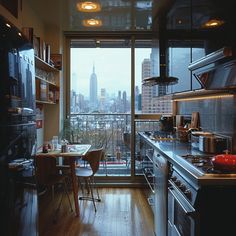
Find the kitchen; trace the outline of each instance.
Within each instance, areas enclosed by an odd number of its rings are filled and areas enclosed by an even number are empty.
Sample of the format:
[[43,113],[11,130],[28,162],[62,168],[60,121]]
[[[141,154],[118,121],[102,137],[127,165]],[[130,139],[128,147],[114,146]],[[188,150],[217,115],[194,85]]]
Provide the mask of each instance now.
[[[164,4],[162,0],[159,4],[153,4],[153,33],[147,32],[147,35],[155,34],[159,36],[160,42],[164,37],[163,48],[161,48],[165,52],[165,47],[176,48],[185,48],[189,49],[188,55],[190,60],[187,66],[183,61],[179,61],[178,67],[184,66],[185,72],[181,71],[183,73],[188,73],[189,77],[188,81],[181,80],[181,75],[176,72],[175,67],[171,63],[176,63],[176,53],[173,49],[172,59],[169,66],[173,69],[170,75],[179,77],[179,82],[175,87],[170,85],[167,92],[171,97],[173,105],[171,113],[173,116],[173,126],[177,127],[175,135],[183,134],[176,123],[176,117],[180,118],[189,129],[193,128],[186,124],[194,112],[198,112],[199,116],[199,124],[197,128],[204,132],[209,132],[229,138],[227,149],[232,153],[235,153],[235,102],[234,61],[235,35],[234,27],[235,25],[235,18],[232,12],[234,4],[231,0],[226,6],[222,7],[222,3],[217,1],[213,4],[217,12],[223,13],[223,17],[226,22],[218,29],[200,28],[199,23],[203,21],[204,15],[210,12],[208,8],[212,5],[210,3],[201,10],[205,13],[200,15],[200,8],[193,8],[198,4],[194,1],[166,1]],[[41,36],[45,34],[48,41],[53,43],[50,44],[52,51],[66,54],[66,50],[64,47],[68,43],[62,35],[63,24],[67,23],[68,19],[60,19],[46,13],[46,19],[51,18],[51,25],[47,25],[44,33],[43,21],[31,9],[32,5],[32,1],[19,1],[19,14],[17,18],[4,7],[0,8],[2,15],[19,28],[26,27],[33,27],[36,34]],[[45,126],[52,128],[44,130],[44,134],[45,140],[49,140],[52,136],[58,134],[62,126],[63,119],[68,113],[69,108],[65,105],[69,102],[69,96],[67,92],[68,83],[65,78],[69,77],[67,57],[63,57],[64,68],[62,73],[65,75],[60,77],[60,103],[51,108],[45,106],[44,115]],[[142,135],[141,132],[139,136],[156,149],[164,156],[164,163],[166,159],[171,171],[167,174],[165,169],[165,175],[170,177],[170,183],[175,176],[175,174],[187,172],[181,169],[184,164],[198,173],[194,175],[204,175],[201,171],[197,170],[178,157],[192,153],[198,155],[209,151],[205,149],[198,150],[196,147],[193,152],[190,143],[186,142],[180,142],[180,147],[187,149],[182,153],[177,154],[172,151],[170,147],[162,147],[163,140],[158,141],[150,139],[149,135]],[[197,64],[197,57],[194,51],[194,45],[200,45],[204,47],[206,56],[214,51],[212,58],[203,59]],[[179,235],[204,235],[204,233],[193,226],[197,222],[192,222],[192,217],[190,221],[191,234],[186,233],[179,228]],[[155,31],[158,27],[158,15],[164,15],[168,17],[163,22],[168,21],[166,27],[160,28],[160,32]],[[132,133],[131,140],[131,156],[135,156],[135,149],[139,139]],[[194,187],[194,191],[201,188],[201,180],[199,185],[195,183],[196,179],[189,185]],[[173,136],[172,138],[177,140],[175,144],[173,140],[170,141],[170,146],[179,144],[179,137]],[[166,67],[162,66],[160,69],[161,76],[165,76]],[[35,8],[39,11],[45,8],[37,2]],[[167,54],[159,60],[161,65],[165,64]],[[224,181],[231,186],[235,185],[234,181],[227,181],[227,176]],[[167,220],[165,223],[163,234],[167,236]],[[91,36],[99,34],[92,30],[86,33]],[[172,225],[172,235],[178,234],[174,231],[177,227]],[[58,28],[54,26],[57,21],[63,23]],[[182,25],[178,19],[179,15],[186,16],[182,19]],[[135,122],[130,124],[132,132],[135,128]],[[222,68],[226,68],[224,72],[229,76],[222,75]],[[51,117],[55,117],[55,122],[51,123]],[[53,0],[49,5],[49,10],[53,5]],[[227,51],[228,47],[232,47],[232,51]],[[222,180],[222,178],[216,178],[216,182]],[[131,114],[135,121],[136,114]],[[135,161],[131,159],[133,167]],[[194,178],[188,176],[183,179]],[[198,195],[198,191],[191,193]],[[191,134],[188,133],[189,142]],[[215,195],[214,191],[208,193]],[[220,53],[220,59],[216,58]],[[184,83],[187,87],[181,87]],[[165,139],[171,139],[168,135]],[[173,187],[174,191],[179,187]],[[168,210],[171,209],[168,202]],[[156,228],[158,234],[162,235]],[[42,134],[37,134],[37,138]],[[165,188],[167,192],[167,182]],[[143,130],[146,131],[155,131],[153,130]],[[198,79],[201,83],[197,83]],[[184,182],[185,185],[190,184]],[[187,205],[191,209],[192,206]],[[205,235],[209,235],[208,231]]]

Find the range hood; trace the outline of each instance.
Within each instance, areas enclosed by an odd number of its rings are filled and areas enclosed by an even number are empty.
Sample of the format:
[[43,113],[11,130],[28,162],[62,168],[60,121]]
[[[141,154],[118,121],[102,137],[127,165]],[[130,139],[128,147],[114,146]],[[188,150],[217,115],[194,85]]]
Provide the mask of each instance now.
[[234,57],[232,49],[228,47],[224,47],[220,49],[197,60],[191,63],[188,67],[189,70],[192,71],[195,77],[199,82],[203,88],[208,90],[221,89],[236,89],[236,58]]
[[168,76],[167,74],[166,57],[166,51],[167,49],[166,44],[167,40],[166,33],[166,19],[167,18],[163,17],[159,19],[159,50],[160,76],[155,76],[144,78],[142,84],[145,86],[152,86],[157,85],[164,86],[173,85],[177,83],[178,83],[178,78],[172,76]]

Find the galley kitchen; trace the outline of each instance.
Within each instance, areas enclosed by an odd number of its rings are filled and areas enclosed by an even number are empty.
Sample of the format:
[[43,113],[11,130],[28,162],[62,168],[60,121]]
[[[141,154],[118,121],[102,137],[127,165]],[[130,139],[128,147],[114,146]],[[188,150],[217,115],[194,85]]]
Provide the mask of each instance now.
[[1,105],[0,128],[0,197],[1,235],[7,236],[20,235],[99,235],[208,236],[234,235],[236,219],[236,73],[236,2],[232,0],[221,1],[217,0],[132,0],[128,1],[86,0],[18,0],[14,1],[0,1],[0,101]]

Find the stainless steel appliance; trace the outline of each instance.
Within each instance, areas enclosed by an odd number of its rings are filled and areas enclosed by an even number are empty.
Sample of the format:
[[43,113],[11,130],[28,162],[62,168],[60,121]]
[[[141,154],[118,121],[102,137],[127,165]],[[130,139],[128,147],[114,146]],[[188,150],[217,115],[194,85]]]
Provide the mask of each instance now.
[[[153,168],[155,177],[154,181],[155,199],[155,230],[158,236],[168,235],[169,236],[196,236],[215,235],[219,236],[226,235],[234,235],[236,214],[236,206],[235,202],[236,196],[236,172],[231,168],[224,169],[214,168],[213,162],[214,158],[214,154],[205,154],[191,147],[190,143],[184,143],[176,141],[175,138],[163,137],[156,137],[153,132],[149,134],[141,133],[139,134],[148,144],[154,148],[153,162],[154,166]],[[167,209],[167,214],[165,219],[165,209]],[[166,225],[169,228],[166,230]],[[163,216],[160,218],[157,216]]]
[[35,95],[34,52],[31,44],[27,42],[17,28],[0,16],[0,113],[0,133],[1,137],[0,148],[0,187],[1,191],[0,196],[0,226],[2,235],[37,235],[37,197],[36,182],[34,174],[34,159],[36,140],[35,105]]
[[235,53],[235,49],[230,47],[224,47],[203,57],[191,63],[188,67],[189,70],[193,72],[194,75],[199,82],[203,88],[211,90],[212,89],[224,90],[227,89],[235,89],[236,85],[236,80],[234,75],[236,66]]
[[153,158],[153,164],[155,180],[154,181],[154,193],[155,191],[154,204],[155,209],[154,212],[154,216],[155,234],[158,236],[163,236],[167,235],[167,184],[168,166],[167,159],[164,157],[155,149],[154,151]]
[[150,190],[150,195],[149,193],[148,200],[149,204],[152,208],[154,211],[154,199],[153,201],[154,195],[154,181],[153,162],[153,155],[154,151],[153,147],[152,147],[142,140],[140,140],[140,148],[142,160],[141,164],[142,166],[142,171],[145,178],[148,186]]
[[172,164],[170,174],[168,181],[169,185],[168,190],[168,235],[194,236],[209,235],[231,235],[234,231],[234,220],[236,216],[236,205],[234,204],[236,195],[235,181],[231,179],[236,173],[215,170],[211,161],[213,157],[208,155],[192,155],[190,154],[179,157],[178,164]]
[[199,136],[199,150],[206,153],[223,153],[227,148],[227,139],[218,135],[214,135],[210,136]]

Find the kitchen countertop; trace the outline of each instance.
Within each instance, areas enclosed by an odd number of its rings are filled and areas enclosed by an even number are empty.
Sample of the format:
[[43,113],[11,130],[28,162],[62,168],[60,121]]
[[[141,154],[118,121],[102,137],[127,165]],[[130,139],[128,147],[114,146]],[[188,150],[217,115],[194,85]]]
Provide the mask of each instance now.
[[[201,152],[196,149],[192,148],[191,143],[186,142],[181,142],[173,138],[160,139],[156,139],[151,136],[145,134],[145,132],[139,132],[139,135],[150,145],[154,148],[158,150],[159,153],[166,157],[168,161],[178,168],[181,168],[181,171],[184,171],[192,180],[195,184],[200,185],[198,184],[205,185],[236,185],[236,174],[209,174],[204,173],[196,168],[187,161],[181,156],[189,154],[194,155],[206,155],[205,153]],[[214,154],[211,155],[214,156]]]

